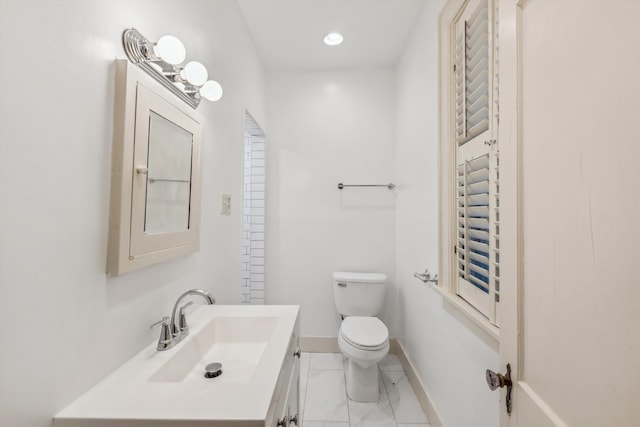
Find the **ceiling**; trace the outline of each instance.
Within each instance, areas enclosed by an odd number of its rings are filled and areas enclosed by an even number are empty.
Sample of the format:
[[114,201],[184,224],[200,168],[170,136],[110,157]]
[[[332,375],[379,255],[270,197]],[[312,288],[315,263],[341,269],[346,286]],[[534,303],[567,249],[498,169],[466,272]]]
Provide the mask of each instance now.
[[[318,70],[379,67],[391,67],[397,63],[427,0],[238,0],[251,35],[265,66],[271,70]],[[334,47],[325,46],[322,39],[327,33],[336,31],[344,34],[344,44]]]

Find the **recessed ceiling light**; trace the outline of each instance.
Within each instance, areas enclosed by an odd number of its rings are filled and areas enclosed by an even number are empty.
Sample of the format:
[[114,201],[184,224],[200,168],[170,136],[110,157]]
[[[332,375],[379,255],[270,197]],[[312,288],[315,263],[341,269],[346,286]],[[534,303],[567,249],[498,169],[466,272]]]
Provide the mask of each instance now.
[[327,34],[324,38],[324,43],[330,46],[335,46],[341,44],[343,41],[343,36],[339,33],[334,32]]

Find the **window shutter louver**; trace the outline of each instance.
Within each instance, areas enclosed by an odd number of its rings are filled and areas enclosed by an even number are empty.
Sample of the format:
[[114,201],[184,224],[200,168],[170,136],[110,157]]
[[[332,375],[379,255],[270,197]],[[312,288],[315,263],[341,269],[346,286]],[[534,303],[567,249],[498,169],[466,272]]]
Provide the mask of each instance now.
[[488,293],[489,287],[489,230],[489,156],[485,155],[467,162],[458,167],[458,217],[459,243],[465,250],[460,252],[459,271],[469,282],[484,292]]
[[459,31],[456,38],[455,69],[455,130],[456,140],[458,143],[462,143],[466,137],[466,119],[465,96],[465,74],[464,35],[464,31]]

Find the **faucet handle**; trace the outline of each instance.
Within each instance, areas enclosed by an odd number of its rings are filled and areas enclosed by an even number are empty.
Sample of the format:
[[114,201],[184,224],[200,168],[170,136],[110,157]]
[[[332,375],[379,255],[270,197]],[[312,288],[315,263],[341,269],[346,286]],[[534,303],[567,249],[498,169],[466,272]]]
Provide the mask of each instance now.
[[170,318],[166,315],[163,319],[149,326],[152,330],[156,326],[161,325],[161,331],[157,346],[157,350],[160,351],[170,348],[174,345],[173,341],[173,337],[170,330]]
[[187,307],[193,304],[193,301],[191,301],[181,307],[179,313],[178,328],[181,333],[183,333],[189,329],[186,319],[186,315],[185,311],[186,307]]
[[162,324],[164,326],[169,326],[169,323],[170,319],[167,315],[160,320],[154,323],[149,326],[151,330],[157,326]]

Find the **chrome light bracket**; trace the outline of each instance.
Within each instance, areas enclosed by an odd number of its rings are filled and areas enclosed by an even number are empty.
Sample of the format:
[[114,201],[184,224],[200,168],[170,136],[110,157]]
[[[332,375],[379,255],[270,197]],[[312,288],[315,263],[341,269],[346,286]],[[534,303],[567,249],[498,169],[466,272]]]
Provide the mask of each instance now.
[[[136,28],[131,28],[124,31],[123,36],[123,46],[129,60],[138,66],[168,90],[190,106],[195,109],[199,106],[201,99],[198,88],[181,79],[180,76],[180,69],[176,66],[165,62],[155,56],[153,52],[153,43],[144,37]],[[184,85],[184,91],[175,84],[180,83]]]

